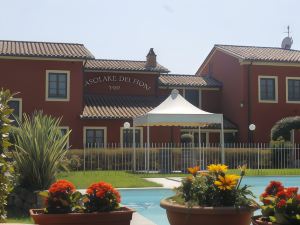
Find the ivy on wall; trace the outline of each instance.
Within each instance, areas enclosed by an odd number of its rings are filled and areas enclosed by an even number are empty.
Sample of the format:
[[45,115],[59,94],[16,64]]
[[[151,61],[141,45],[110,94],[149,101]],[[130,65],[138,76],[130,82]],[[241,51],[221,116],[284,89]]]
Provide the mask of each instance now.
[[290,131],[294,129],[300,129],[300,116],[296,116],[294,117],[288,117],[284,118],[277,122],[276,123],[271,130],[271,140],[273,141],[282,140],[286,141],[290,140]]

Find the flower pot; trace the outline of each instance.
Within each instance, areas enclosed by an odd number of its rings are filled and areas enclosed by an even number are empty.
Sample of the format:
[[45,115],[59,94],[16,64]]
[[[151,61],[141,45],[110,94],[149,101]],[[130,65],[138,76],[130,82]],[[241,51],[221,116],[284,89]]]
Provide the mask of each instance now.
[[57,214],[45,214],[42,209],[31,209],[30,214],[36,224],[43,225],[62,225],[62,224],[66,225],[70,224],[75,225],[130,225],[130,221],[131,221],[134,210],[130,209],[126,207],[121,207],[120,209],[113,211],[108,212],[86,213],[79,213]]
[[256,208],[251,209],[247,208],[223,207],[202,207],[196,206],[192,207],[188,207],[174,203],[167,199],[162,199],[159,205],[166,210],[167,216],[169,221],[171,225],[250,225],[251,221],[251,217]]

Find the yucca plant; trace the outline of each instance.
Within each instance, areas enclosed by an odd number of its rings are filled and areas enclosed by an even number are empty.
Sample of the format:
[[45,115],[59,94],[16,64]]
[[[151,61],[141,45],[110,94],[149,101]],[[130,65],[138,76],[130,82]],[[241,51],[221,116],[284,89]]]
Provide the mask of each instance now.
[[59,127],[62,118],[55,118],[51,116],[45,115],[40,111],[34,113],[31,117],[26,114],[23,115],[23,121],[19,123],[19,127],[14,130],[15,151],[12,153],[16,162],[16,167],[19,174],[19,182],[20,186],[32,191],[39,190],[45,190],[54,182],[57,171],[58,173],[58,168],[64,157],[67,152],[65,148],[69,137],[70,131],[63,135]]

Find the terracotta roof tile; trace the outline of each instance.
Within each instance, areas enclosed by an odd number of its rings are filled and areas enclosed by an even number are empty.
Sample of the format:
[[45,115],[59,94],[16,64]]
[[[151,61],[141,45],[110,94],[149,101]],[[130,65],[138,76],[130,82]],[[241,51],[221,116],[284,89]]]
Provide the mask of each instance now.
[[224,45],[215,45],[215,49],[219,49],[234,55],[239,58],[243,60],[263,61],[266,62],[278,62],[299,63],[300,61],[300,51],[296,50],[291,50],[280,48],[272,47],[268,47],[246,46]]
[[[137,116],[142,115],[148,112],[160,104],[165,98],[159,97],[160,98],[155,97],[135,96],[107,96],[89,95],[85,95],[84,98],[85,104],[83,112],[80,117],[83,119],[130,119]],[[224,120],[224,129],[237,129],[235,125],[231,122],[225,119]],[[202,128],[205,129],[220,129],[220,124],[210,124]]]
[[136,71],[165,72],[169,72],[167,68],[164,67],[159,64],[154,68],[148,67],[146,67],[146,61],[142,61],[124,60],[120,60],[100,59],[96,59],[94,60],[88,60],[85,66],[85,70],[88,71],[110,70],[127,71]]
[[0,56],[4,56],[27,57],[36,57],[55,58],[78,59],[93,59],[94,57],[85,47],[85,46],[81,44],[65,43],[39,42],[19,41],[12,41],[0,40]]
[[218,81],[211,77],[207,76],[184,75],[171,74],[167,74],[165,75],[160,75],[159,80],[159,84],[162,86],[182,87],[222,87],[222,83]]
[[153,97],[133,96],[104,96],[86,95],[84,98],[85,104],[83,112],[80,118],[94,119],[98,119],[100,118],[105,119],[130,118],[141,115],[149,111],[159,104],[163,100],[158,98]]

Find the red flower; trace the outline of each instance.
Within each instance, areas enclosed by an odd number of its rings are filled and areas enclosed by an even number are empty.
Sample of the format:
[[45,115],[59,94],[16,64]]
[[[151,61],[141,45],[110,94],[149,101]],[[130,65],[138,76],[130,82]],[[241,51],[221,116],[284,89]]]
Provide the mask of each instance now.
[[65,180],[58,180],[58,181],[54,183],[50,186],[49,190],[48,190],[50,194],[61,193],[66,193],[66,194],[75,192],[75,190],[76,190],[74,185],[70,182]]
[[282,190],[284,191],[280,191],[276,194],[276,198],[277,197],[280,199],[287,199],[288,197],[288,192],[287,194],[286,190]]
[[120,203],[121,199],[120,195],[118,191],[111,186],[113,185],[103,182],[97,182],[99,183],[95,183],[89,186],[86,192],[86,193],[90,195],[94,195],[99,198],[105,198],[106,194],[110,193],[114,195],[115,195],[117,202]]
[[279,192],[284,190],[284,188],[281,182],[275,181],[271,181],[269,185],[267,186],[265,191],[270,195],[275,195]]
[[279,208],[283,208],[282,207],[286,206],[286,200],[285,199],[281,199],[277,204],[278,209]]
[[286,187],[286,192],[289,193],[290,196],[294,196],[297,195],[298,191],[298,187],[288,187],[287,189]]

